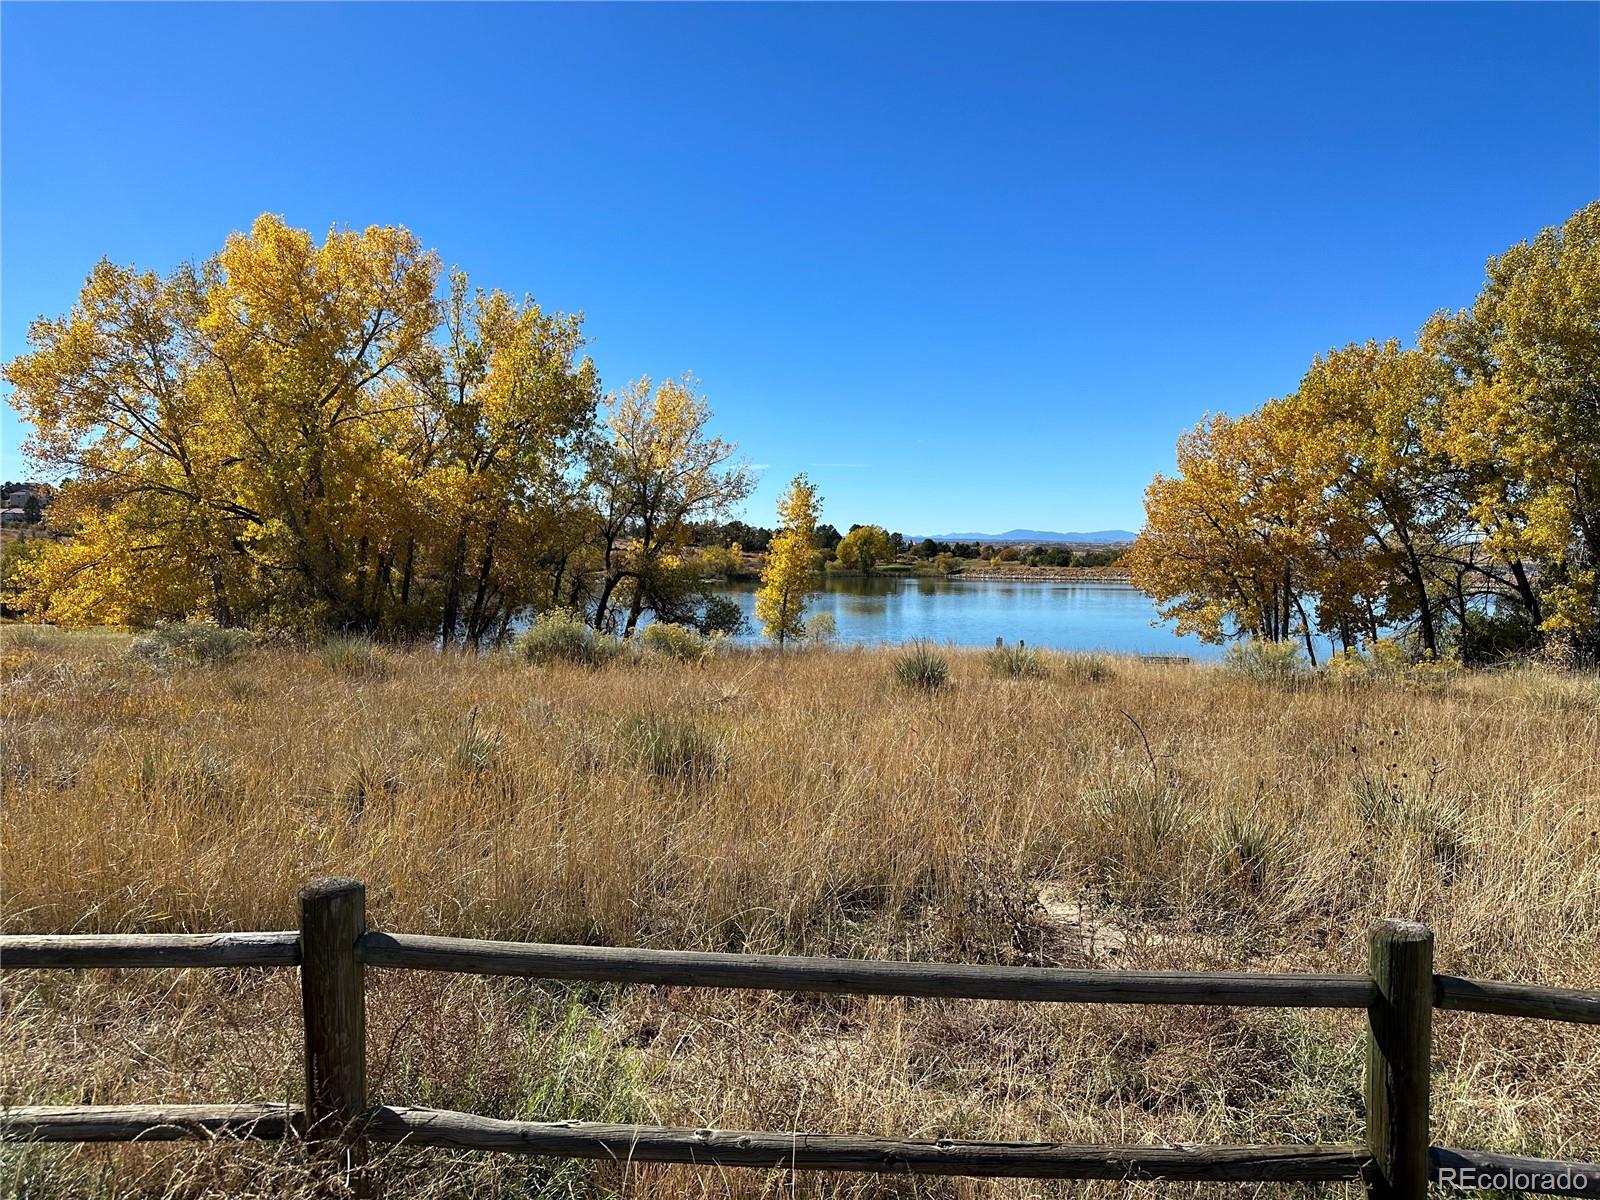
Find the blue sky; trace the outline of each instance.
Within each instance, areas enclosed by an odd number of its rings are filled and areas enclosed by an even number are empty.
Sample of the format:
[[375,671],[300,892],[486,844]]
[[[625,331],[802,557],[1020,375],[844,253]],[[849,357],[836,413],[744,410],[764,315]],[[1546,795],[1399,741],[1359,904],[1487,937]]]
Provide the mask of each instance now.
[[[1315,352],[1355,339],[1411,335],[1430,311],[1471,301],[1486,257],[1600,196],[1600,6],[1555,4],[986,6],[50,5],[4,4],[0,132],[0,351],[15,356],[33,316],[64,312],[97,257],[162,269],[207,254],[265,210],[305,227],[402,223],[481,282],[587,314],[593,353],[607,383],[693,371],[763,482],[747,513],[768,524],[780,484],[802,469],[821,485],[825,519],[908,530],[1137,527],[1144,484],[1172,464],[1174,438],[1208,410],[1242,411],[1292,388]],[[20,423],[5,409],[0,476],[20,476]]]

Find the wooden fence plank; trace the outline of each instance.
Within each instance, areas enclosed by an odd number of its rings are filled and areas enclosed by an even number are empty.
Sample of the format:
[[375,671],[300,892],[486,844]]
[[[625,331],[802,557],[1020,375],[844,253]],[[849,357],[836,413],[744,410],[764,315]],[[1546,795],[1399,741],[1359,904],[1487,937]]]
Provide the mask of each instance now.
[[687,1129],[578,1122],[548,1123],[498,1120],[465,1113],[410,1107],[379,1107],[371,1110],[366,1131],[373,1141],[631,1162],[690,1163],[761,1168],[1024,1178],[1325,1181],[1357,1179],[1370,1160],[1364,1146],[1233,1146],[1211,1147],[1100,1146],[1062,1144],[903,1140],[802,1133]]
[[1430,1155],[1433,1177],[1449,1192],[1480,1190],[1594,1197],[1600,1194],[1600,1163],[1554,1160],[1439,1147],[1433,1147]]
[[1435,1006],[1440,1009],[1600,1025],[1600,993],[1517,983],[1437,975],[1435,979]]
[[289,1136],[301,1126],[302,1110],[295,1106],[267,1103],[92,1106],[0,1106],[0,1141],[92,1142],[166,1141],[224,1136],[279,1140]]
[[371,932],[360,939],[361,956],[368,965],[493,975],[705,987],[952,998],[1109,1003],[1365,1008],[1376,993],[1371,979],[1361,975],[1273,975],[1269,974],[1093,971],[656,950],[508,942]]
[[0,935],[0,969],[163,968],[271,966],[295,966],[300,960],[298,931],[205,934],[88,934]]

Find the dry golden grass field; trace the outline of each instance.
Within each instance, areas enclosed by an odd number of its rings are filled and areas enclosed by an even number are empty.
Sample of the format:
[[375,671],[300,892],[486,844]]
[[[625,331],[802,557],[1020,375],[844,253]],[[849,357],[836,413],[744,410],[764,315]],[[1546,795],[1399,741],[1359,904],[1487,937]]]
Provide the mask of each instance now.
[[[921,692],[896,681],[892,651],[730,654],[697,665],[647,657],[598,668],[383,651],[258,649],[210,666],[156,667],[129,655],[124,636],[5,630],[3,926],[8,932],[290,929],[305,879],[335,872],[366,881],[372,923],[393,930],[659,947],[1134,968],[1361,971],[1374,918],[1414,917],[1436,928],[1439,971],[1600,989],[1600,680],[1530,671],[1363,681],[1257,680],[1215,669],[1053,655],[1045,677],[996,677],[982,653],[952,653],[949,686]],[[540,984],[369,970],[369,1058],[373,1099],[517,1116],[914,1136],[1156,1143],[1359,1141],[1362,1022],[1359,1013],[981,1003]],[[296,973],[268,970],[17,972],[3,976],[0,1104],[295,1099],[302,1075]],[[1435,1141],[1589,1160],[1600,1156],[1600,1029],[1441,1012],[1435,1019]],[[387,1196],[1232,1195],[1289,1191],[1265,1185],[1042,1184],[606,1166],[404,1149],[380,1162]],[[33,1196],[294,1195],[309,1179],[297,1147],[176,1145],[5,1150],[0,1193]]]

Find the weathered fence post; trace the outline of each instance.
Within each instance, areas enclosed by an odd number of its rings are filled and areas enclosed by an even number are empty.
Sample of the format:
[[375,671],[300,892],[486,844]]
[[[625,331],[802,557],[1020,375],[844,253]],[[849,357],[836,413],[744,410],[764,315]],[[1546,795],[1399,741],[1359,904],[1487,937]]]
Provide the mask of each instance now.
[[305,1030],[306,1107],[306,1139],[335,1154],[338,1168],[354,1195],[370,1195],[364,1169],[367,1159],[367,1144],[359,1123],[366,1111],[364,966],[357,954],[357,941],[365,930],[365,892],[362,883],[341,877],[314,880],[300,892],[301,987]]
[[1385,920],[1374,926],[1370,936],[1370,970],[1379,993],[1369,1006],[1365,1082],[1368,1146],[1375,1162],[1368,1190],[1373,1200],[1426,1200],[1430,1171],[1430,1072],[1433,995],[1433,933],[1428,927],[1411,921]]

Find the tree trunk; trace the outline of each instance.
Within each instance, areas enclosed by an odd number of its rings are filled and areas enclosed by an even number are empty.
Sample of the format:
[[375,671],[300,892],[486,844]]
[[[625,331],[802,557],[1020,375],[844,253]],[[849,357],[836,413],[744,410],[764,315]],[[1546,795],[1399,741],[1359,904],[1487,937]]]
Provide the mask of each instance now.
[[1316,667],[1318,662],[1314,646],[1310,623],[1300,598],[1295,595],[1294,602],[1301,620],[1304,641],[1311,667]]
[[593,622],[593,627],[598,631],[603,632],[611,595],[624,576],[623,572],[607,572],[600,596],[598,600]]
[[1538,598],[1530,583],[1524,564],[1520,557],[1515,557],[1508,560],[1517,594],[1528,613],[1532,624],[1536,627],[1542,623],[1542,614]]
[[467,622],[467,636],[474,650],[479,647],[484,631],[484,607],[493,566],[498,527],[492,524],[487,533],[478,571],[474,596]]
[[415,537],[408,538],[400,593],[400,602],[403,608],[410,605],[410,594],[413,577],[415,548],[416,544]]
[[625,638],[632,637],[643,609],[644,593],[643,588],[636,580],[636,584],[623,634]]
[[462,575],[464,569],[467,544],[466,522],[463,522],[457,534],[451,565],[447,579],[446,593],[440,627],[442,648],[447,649],[453,641],[458,622]]
[[1411,556],[1411,568],[1407,576],[1416,594],[1419,617],[1419,628],[1426,657],[1431,660],[1437,660],[1438,654],[1437,637],[1432,604],[1427,592],[1426,581],[1414,556]]
[[215,555],[209,555],[208,560],[208,571],[212,592],[212,615],[216,623],[224,629],[233,626],[232,613],[227,601],[223,577],[219,561]]

